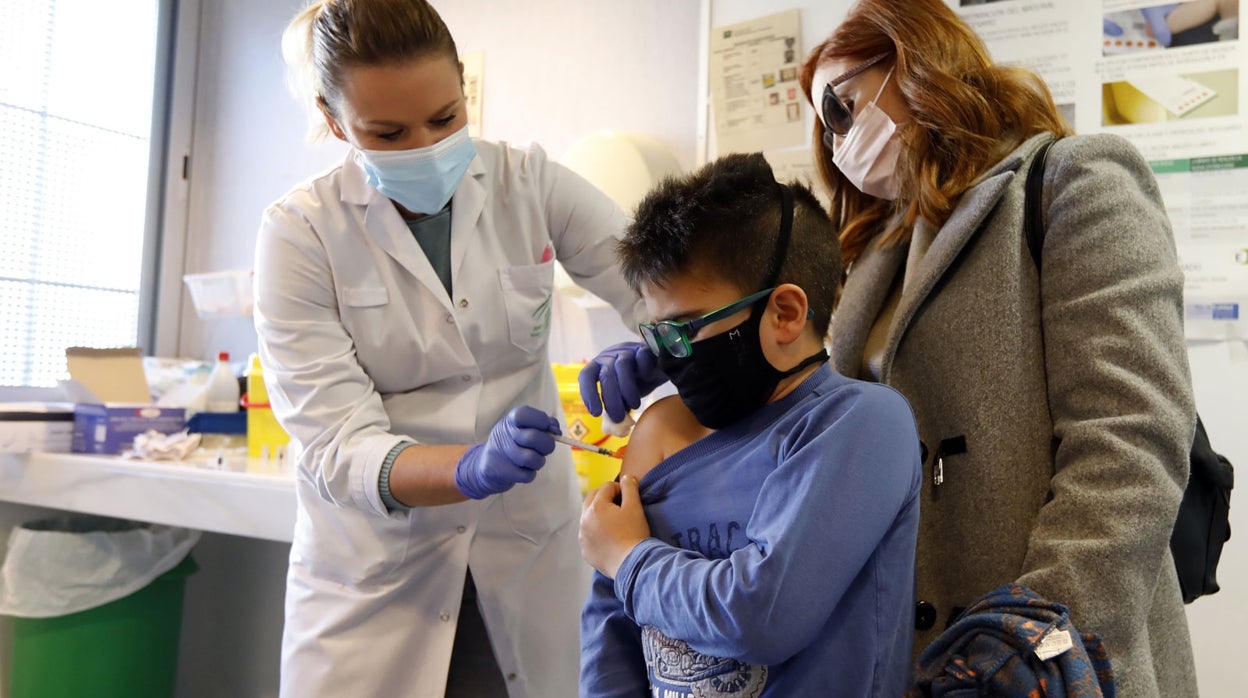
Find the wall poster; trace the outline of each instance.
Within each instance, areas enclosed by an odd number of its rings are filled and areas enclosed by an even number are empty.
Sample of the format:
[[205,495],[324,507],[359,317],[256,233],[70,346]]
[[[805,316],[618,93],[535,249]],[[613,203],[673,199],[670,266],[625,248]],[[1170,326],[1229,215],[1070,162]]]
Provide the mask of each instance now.
[[1185,277],[1188,339],[1248,339],[1248,195],[1248,126],[1240,100],[1245,87],[1245,55],[1238,36],[1239,0],[1194,0],[1166,3],[1144,0],[947,0],[984,39],[995,61],[1026,66],[1045,78],[1061,111],[1078,133],[1111,132],[1130,140],[1151,163],[1171,219]]
[[718,153],[749,152],[804,145],[808,131],[803,123],[805,100],[798,83],[798,71],[804,56],[800,40],[799,10],[792,10],[740,23],[711,29],[709,45],[709,79],[714,131]]

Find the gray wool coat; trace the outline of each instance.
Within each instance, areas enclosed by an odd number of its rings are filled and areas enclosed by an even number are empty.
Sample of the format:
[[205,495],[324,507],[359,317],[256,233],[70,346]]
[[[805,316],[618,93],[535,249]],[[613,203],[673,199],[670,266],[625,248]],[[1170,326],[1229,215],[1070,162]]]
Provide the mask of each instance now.
[[[1183,331],[1182,286],[1173,235],[1150,168],[1130,143],[1111,135],[1073,136],[1055,142],[1048,156],[1044,188],[1047,228],[1040,275],[1032,261],[1023,228],[1024,179],[1033,153],[1050,136],[1044,133],[1027,141],[976,181],[938,233],[902,295],[885,344],[882,379],[911,400],[927,452],[917,555],[916,629],[916,653],[935,639],[955,613],[998,585],[1015,580],[1068,607],[1076,630],[1101,634],[1110,652],[1122,698],[1195,696],[1197,691],[1188,628],[1168,542],[1186,480],[1195,413]],[[906,245],[883,249],[873,243],[852,266],[831,329],[834,366],[844,375],[860,377],[866,337],[906,260]],[[943,443],[943,484],[934,484],[933,473]]]

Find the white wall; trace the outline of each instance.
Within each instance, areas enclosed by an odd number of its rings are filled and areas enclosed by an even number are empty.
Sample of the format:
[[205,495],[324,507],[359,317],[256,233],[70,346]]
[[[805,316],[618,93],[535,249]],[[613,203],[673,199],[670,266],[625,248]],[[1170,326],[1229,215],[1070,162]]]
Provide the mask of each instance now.
[[[201,3],[198,61],[189,174],[189,195],[185,241],[185,273],[251,268],[257,229],[263,209],[296,183],[336,162],[345,150],[337,141],[313,145],[305,140],[305,115],[286,89],[280,43],[282,29],[301,3],[291,0],[210,0]],[[208,360],[224,349],[237,362],[255,350],[256,342],[250,318],[198,319],[185,292],[177,350],[178,355]]]
[[1247,657],[1242,640],[1242,626],[1248,616],[1248,495],[1243,479],[1248,471],[1248,431],[1244,428],[1248,413],[1248,344],[1209,343],[1188,345],[1198,410],[1215,450],[1226,456],[1238,469],[1238,490],[1232,493],[1231,524],[1233,538],[1226,544],[1219,568],[1218,581],[1222,591],[1212,596],[1202,598],[1187,607],[1201,694],[1213,697],[1243,695],[1243,664]]

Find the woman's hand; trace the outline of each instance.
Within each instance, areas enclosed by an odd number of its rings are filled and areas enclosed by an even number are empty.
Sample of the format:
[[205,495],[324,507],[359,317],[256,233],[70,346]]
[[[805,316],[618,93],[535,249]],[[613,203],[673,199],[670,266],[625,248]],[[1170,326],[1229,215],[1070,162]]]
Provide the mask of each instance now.
[[604,349],[580,371],[578,378],[582,399],[588,411],[596,417],[605,412],[614,423],[623,423],[628,416],[628,411],[639,408],[641,399],[668,380],[658,366],[657,359],[643,342],[623,342]]
[[480,499],[507,491],[516,484],[532,482],[556,446],[552,434],[560,434],[559,422],[553,417],[531,406],[520,406],[513,409],[496,424],[485,443],[472,446],[459,458],[454,474],[456,487],[463,495],[472,499]]
[[[622,562],[636,545],[651,534],[641,505],[637,479],[628,475],[621,477],[621,482],[608,482],[586,497],[583,506],[579,537],[582,553],[587,562],[605,576],[614,579]],[[619,505],[614,502],[617,494],[620,498]]]

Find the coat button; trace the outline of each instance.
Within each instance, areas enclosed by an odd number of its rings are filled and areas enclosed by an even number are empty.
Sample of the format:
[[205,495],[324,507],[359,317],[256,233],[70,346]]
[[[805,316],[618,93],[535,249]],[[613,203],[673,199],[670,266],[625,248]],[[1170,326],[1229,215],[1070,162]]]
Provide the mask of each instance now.
[[448,313],[445,318],[446,323],[450,324],[454,324],[455,321],[453,315]]
[[469,307],[469,301],[465,298],[466,299],[461,299],[459,302],[459,307],[461,308],[465,308]]
[[466,532],[467,529],[465,525],[461,525],[456,527],[456,531],[461,534]]
[[937,612],[935,606],[929,602],[925,601],[920,601],[916,603],[915,616],[915,629],[923,631],[931,629],[935,624],[937,617]]
[[446,612],[442,612],[439,617],[442,622],[449,622],[451,618],[450,614]]
[[507,680],[510,681],[515,681],[518,677],[516,673],[509,673],[507,676]]

